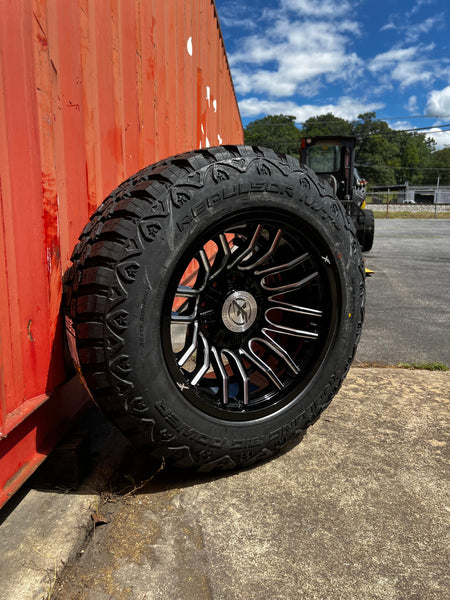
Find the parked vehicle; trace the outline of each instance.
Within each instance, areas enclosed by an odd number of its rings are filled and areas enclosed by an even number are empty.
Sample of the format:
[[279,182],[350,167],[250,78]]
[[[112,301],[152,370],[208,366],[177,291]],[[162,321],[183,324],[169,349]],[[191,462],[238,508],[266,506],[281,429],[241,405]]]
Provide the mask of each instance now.
[[360,178],[355,167],[355,152],[356,138],[340,136],[318,136],[301,139],[301,161],[308,166],[322,179],[328,182],[334,192],[342,203],[348,215],[353,221],[362,250],[367,251],[372,249],[374,237],[374,216],[371,210],[365,208],[366,192],[367,181]]

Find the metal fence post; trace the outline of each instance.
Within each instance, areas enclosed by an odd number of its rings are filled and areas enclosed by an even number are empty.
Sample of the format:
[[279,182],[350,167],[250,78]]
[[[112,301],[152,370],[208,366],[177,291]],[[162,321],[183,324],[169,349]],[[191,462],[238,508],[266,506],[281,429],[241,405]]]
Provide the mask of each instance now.
[[440,177],[438,174],[436,189],[434,195],[434,219],[438,218],[437,217],[437,203],[439,195],[439,189]]

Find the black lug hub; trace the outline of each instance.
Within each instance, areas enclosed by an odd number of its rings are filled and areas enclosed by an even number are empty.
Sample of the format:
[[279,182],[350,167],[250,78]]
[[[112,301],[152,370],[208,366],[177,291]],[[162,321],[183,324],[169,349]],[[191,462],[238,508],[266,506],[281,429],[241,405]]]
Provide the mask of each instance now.
[[[200,329],[209,339],[211,344],[221,350],[228,348],[237,349],[245,342],[253,337],[258,331],[258,324],[265,309],[266,303],[260,287],[254,277],[250,275],[246,275],[234,269],[225,272],[209,283],[201,294],[201,300],[199,308],[199,315]],[[256,304],[257,312],[253,319],[253,324],[244,331],[234,331],[223,322],[222,311],[227,299],[240,292],[251,295]]]

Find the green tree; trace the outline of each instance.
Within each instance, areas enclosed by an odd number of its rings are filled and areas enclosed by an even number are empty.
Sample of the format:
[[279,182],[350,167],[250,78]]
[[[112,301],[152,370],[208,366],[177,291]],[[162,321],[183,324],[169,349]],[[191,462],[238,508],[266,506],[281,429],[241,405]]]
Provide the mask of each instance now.
[[431,154],[430,165],[433,169],[430,173],[430,180],[428,183],[436,185],[439,176],[439,185],[450,185],[450,146],[434,152]]
[[357,139],[356,160],[357,167],[361,176],[366,179],[372,184],[380,184],[387,185],[396,183],[396,169],[401,166],[399,146],[395,142],[395,133],[385,121],[377,119],[375,112],[370,112],[359,115],[359,121],[353,126],[353,132]]
[[425,134],[414,132],[396,132],[395,139],[400,151],[400,168],[396,172],[396,179],[398,183],[403,183],[407,181],[411,184],[418,185],[430,183],[430,172],[427,170],[430,165],[434,142],[427,138]]
[[402,184],[406,181],[414,185],[427,184],[435,184],[439,175],[441,185],[450,185],[450,148],[434,151],[435,142],[431,140],[424,134],[416,132],[397,131],[390,128],[387,122],[376,118],[376,112],[369,112],[359,115],[357,123],[351,123],[330,113],[309,118],[304,124],[301,130],[296,126],[294,116],[280,115],[267,116],[249,123],[244,131],[245,143],[251,145],[260,145],[272,148],[277,152],[290,154],[299,157],[300,137],[314,137],[322,135],[356,136],[356,165],[361,176],[374,185]]
[[327,113],[327,114],[309,118],[305,122],[301,131],[302,137],[328,136],[332,135],[341,136],[353,136],[353,129],[352,124],[344,119],[335,116],[331,113]]
[[277,152],[289,154],[298,157],[299,153],[301,135],[299,129],[295,126],[295,116],[279,115],[267,116],[257,120],[250,122],[244,130],[244,139],[246,144],[251,145],[259,145],[271,148]]

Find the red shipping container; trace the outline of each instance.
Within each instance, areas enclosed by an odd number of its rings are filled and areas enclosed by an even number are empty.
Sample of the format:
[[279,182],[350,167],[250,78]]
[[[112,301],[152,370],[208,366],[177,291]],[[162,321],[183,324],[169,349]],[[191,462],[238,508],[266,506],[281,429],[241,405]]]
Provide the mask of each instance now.
[[76,240],[91,214],[114,187],[136,171],[167,156],[210,145],[243,143],[243,131],[214,2],[205,0],[0,0],[0,252],[1,258],[0,281],[0,507],[12,495],[43,460],[87,402],[86,393],[76,378],[67,382],[60,306],[63,276]]

